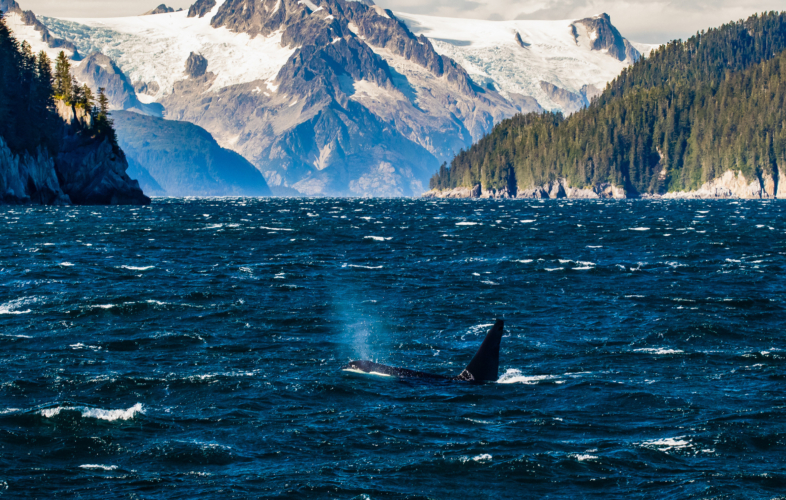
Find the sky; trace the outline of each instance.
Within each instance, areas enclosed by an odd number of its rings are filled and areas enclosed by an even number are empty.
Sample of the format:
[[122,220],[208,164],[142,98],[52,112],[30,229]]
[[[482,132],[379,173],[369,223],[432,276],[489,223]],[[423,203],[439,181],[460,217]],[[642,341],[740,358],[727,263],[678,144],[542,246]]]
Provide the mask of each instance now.
[[[501,20],[514,19],[578,19],[606,12],[611,16],[612,22],[625,37],[638,42],[661,43],[678,38],[686,38],[700,30],[717,26],[730,21],[746,18],[755,13],[772,10],[786,10],[786,0],[376,0],[377,4],[394,11],[443,16]],[[173,8],[187,8],[194,0],[17,0],[23,9],[32,10],[38,15],[61,17],[108,17],[137,15],[153,8],[163,1]]]

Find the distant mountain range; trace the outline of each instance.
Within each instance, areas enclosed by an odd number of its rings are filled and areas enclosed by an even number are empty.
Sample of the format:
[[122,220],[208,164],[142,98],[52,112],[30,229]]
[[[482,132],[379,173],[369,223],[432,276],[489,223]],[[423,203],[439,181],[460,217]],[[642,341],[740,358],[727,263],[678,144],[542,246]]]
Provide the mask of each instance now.
[[[260,171],[275,194],[292,195],[410,196],[422,194],[439,165],[488,134],[497,123],[518,113],[545,110],[572,113],[586,106],[615,77],[652,47],[632,45],[613,26],[607,15],[575,21],[472,21],[397,14],[366,1],[313,0],[198,0],[188,11],[176,12],[163,4],[142,17],[110,19],[40,19],[50,36],[73,45],[49,46],[21,14],[12,14],[11,27],[36,50],[57,51],[65,47],[76,60],[89,55],[76,70],[88,84],[107,86],[115,108],[196,124],[211,134],[220,145],[241,154]],[[118,120],[118,135],[123,138],[123,120]],[[136,124],[133,134],[146,133]],[[154,179],[159,167],[148,169]]]

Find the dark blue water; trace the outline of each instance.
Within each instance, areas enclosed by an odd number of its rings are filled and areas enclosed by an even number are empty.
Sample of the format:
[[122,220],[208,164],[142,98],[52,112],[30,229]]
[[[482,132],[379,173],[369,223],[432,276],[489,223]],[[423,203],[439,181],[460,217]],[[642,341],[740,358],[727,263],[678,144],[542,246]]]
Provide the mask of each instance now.
[[[774,202],[434,202],[403,200],[167,200],[146,208],[1,208],[0,223],[0,495],[12,498],[414,498],[783,498],[786,491],[786,307],[786,205]],[[339,370],[348,360],[362,358],[447,375],[462,372],[495,317],[505,317],[509,333],[503,340],[500,383],[480,385],[406,382],[348,374]]]

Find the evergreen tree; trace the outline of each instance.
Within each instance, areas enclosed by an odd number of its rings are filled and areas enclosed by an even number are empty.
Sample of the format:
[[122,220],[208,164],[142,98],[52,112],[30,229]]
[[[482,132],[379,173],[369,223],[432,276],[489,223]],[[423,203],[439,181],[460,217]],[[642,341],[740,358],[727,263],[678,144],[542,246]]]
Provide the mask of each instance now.
[[64,51],[61,51],[57,56],[54,77],[54,86],[55,98],[67,101],[71,98],[72,92],[72,86],[71,65]]

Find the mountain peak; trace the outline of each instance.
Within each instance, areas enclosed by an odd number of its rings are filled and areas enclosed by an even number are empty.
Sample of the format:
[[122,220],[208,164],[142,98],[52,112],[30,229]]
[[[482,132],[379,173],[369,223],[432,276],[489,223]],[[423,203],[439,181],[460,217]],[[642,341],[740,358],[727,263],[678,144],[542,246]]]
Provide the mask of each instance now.
[[162,4],[157,7],[141,15],[155,15],[159,14],[172,13],[176,12],[175,9],[164,4]]
[[577,45],[585,45],[593,51],[605,51],[611,56],[621,61],[636,62],[641,56],[639,51],[625,39],[611,22],[610,16],[605,12],[596,16],[575,21],[572,25],[573,32]]

